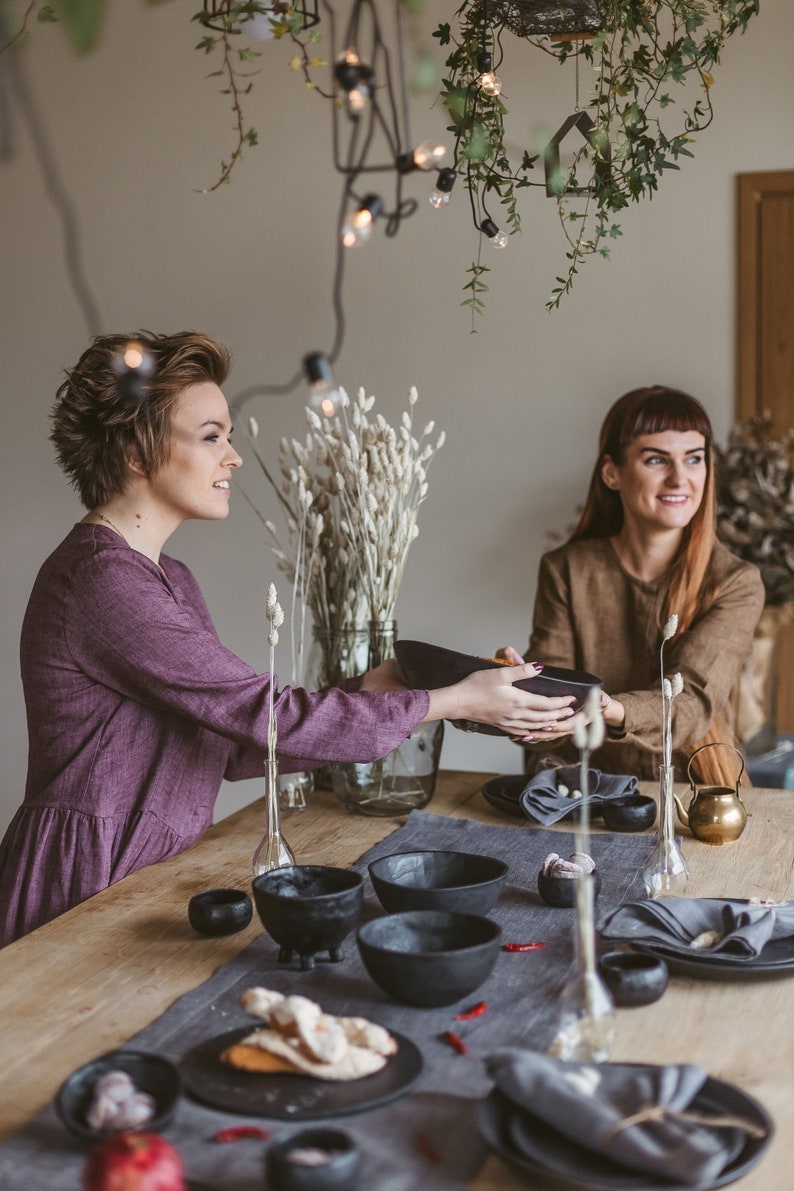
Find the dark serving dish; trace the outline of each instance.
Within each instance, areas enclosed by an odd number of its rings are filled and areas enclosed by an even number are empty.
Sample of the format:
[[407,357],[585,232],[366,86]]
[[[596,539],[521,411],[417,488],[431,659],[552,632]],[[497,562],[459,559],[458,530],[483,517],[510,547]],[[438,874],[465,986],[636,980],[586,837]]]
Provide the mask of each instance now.
[[[353,1138],[341,1130],[322,1128],[311,1128],[293,1134],[287,1139],[271,1144],[266,1155],[267,1186],[276,1191],[353,1191],[358,1186],[361,1164],[361,1154]],[[303,1164],[297,1159],[308,1151],[319,1151],[324,1158],[316,1164]]]
[[155,1114],[143,1127],[148,1131],[162,1131],[172,1119],[182,1090],[181,1077],[173,1064],[161,1056],[133,1050],[120,1049],[106,1053],[75,1070],[62,1084],[55,1097],[56,1113],[66,1128],[77,1137],[93,1143],[110,1135],[108,1131],[93,1130],[87,1123],[86,1116],[93,1100],[95,1085],[101,1077],[113,1071],[122,1071],[128,1074],[139,1091],[151,1095],[155,1102]]
[[[502,664],[492,659],[462,653],[427,643],[410,640],[398,640],[395,644],[396,658],[408,685],[420,689],[435,689],[453,684],[479,670],[502,668]],[[572,695],[576,697],[573,706],[575,711],[580,711],[592,686],[600,687],[601,679],[588,673],[546,665],[541,675],[515,683],[522,690],[549,697]],[[500,729],[474,721],[456,720],[452,724],[465,730],[497,735],[508,735]]]
[[253,907],[250,897],[243,891],[238,889],[225,888],[209,890],[195,895],[190,899],[188,906],[188,918],[193,929],[200,933],[211,936],[222,936],[235,933],[247,927],[253,916]]
[[616,798],[606,799],[600,807],[604,823],[608,830],[619,832],[641,832],[652,826],[656,820],[657,812],[656,802],[652,797],[638,793],[634,793]]
[[341,944],[360,920],[363,902],[363,876],[353,870],[319,865],[297,865],[276,869],[255,878],[252,885],[255,905],[264,928],[280,947],[279,963],[288,963],[297,952],[303,970],[313,970],[317,953],[327,952],[332,963],[343,960]]
[[667,986],[669,977],[667,965],[662,959],[642,953],[629,951],[613,951],[602,955],[599,961],[600,973],[618,1006],[641,1006],[653,1003],[662,996]]
[[376,895],[388,913],[425,909],[445,910],[484,915],[494,907],[499,898],[509,869],[507,864],[493,857],[456,851],[425,850],[399,853],[379,858],[369,864],[369,873]]
[[395,1000],[414,1006],[435,1007],[450,1005],[473,992],[487,979],[494,967],[498,956],[502,932],[498,925],[486,917],[435,910],[419,910],[390,915],[369,921],[359,928],[357,942],[363,963],[374,982]]

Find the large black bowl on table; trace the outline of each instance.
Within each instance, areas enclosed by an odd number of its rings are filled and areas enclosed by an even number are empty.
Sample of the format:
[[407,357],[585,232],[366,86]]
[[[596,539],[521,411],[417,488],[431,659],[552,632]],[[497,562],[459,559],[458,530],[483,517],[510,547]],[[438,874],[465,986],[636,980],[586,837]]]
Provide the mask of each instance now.
[[276,869],[255,878],[252,885],[255,905],[264,928],[279,946],[279,962],[288,963],[297,952],[303,970],[314,969],[316,955],[326,952],[333,963],[343,960],[342,943],[360,920],[363,902],[363,877],[352,870],[320,865],[296,865]]
[[422,850],[397,853],[379,858],[368,865],[369,873],[376,894],[384,909],[389,913],[425,909],[445,910],[483,915],[488,914],[498,901],[509,869],[507,864],[497,858],[452,850]]

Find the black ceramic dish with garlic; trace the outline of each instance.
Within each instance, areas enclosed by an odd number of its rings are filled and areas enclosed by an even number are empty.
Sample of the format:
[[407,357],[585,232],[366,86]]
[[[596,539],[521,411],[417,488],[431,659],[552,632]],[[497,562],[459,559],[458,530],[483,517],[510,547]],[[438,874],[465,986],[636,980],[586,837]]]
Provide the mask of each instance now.
[[538,874],[537,885],[540,896],[548,905],[564,908],[574,907],[576,901],[576,889],[578,881],[584,874],[592,874],[596,896],[601,888],[601,878],[593,860],[590,856],[583,853],[574,852],[567,860],[556,853],[550,853],[545,859]]

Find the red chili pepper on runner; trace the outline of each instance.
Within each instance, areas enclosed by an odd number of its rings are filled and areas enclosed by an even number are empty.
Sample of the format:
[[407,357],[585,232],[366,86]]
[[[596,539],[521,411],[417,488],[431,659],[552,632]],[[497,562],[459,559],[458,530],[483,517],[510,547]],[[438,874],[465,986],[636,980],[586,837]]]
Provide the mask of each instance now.
[[441,1161],[441,1155],[425,1134],[419,1134],[416,1139],[419,1152],[430,1161],[436,1163]]
[[266,1140],[270,1137],[270,1133],[265,1129],[255,1126],[235,1126],[218,1130],[213,1136],[213,1140],[218,1143],[225,1143],[232,1142],[243,1139],[255,1139]]
[[533,942],[531,943],[508,943],[502,946],[504,951],[511,952],[528,952],[541,949],[545,946],[545,942]]
[[442,1036],[445,1041],[454,1049],[459,1053],[464,1055],[468,1053],[468,1048],[461,1038],[458,1035],[451,1031],[445,1031]]
[[470,1009],[457,1014],[455,1018],[456,1021],[464,1021],[474,1019],[482,1016],[488,1011],[488,1002],[482,1001],[472,1006]]

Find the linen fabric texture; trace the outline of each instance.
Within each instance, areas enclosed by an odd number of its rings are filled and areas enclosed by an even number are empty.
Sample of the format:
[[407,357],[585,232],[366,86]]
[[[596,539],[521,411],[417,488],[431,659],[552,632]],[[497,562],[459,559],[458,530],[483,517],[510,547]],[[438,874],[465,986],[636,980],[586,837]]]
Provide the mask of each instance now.
[[[603,745],[591,755],[593,764],[608,773],[633,773],[641,780],[656,779],[662,759],[660,648],[667,612],[668,579],[648,584],[630,575],[621,564],[609,538],[572,541],[544,555],[540,563],[532,633],[526,658],[598,674],[606,691],[625,706],[625,723],[619,734],[611,730]],[[718,590],[713,605],[687,629],[664,644],[664,674],[682,673],[683,691],[675,699],[672,720],[672,761],[679,779],[685,778],[688,758],[719,712],[730,718],[729,698],[742,664],[751,650],[753,634],[764,607],[764,589],[759,570],[716,543],[710,566]],[[571,741],[554,742],[553,750],[563,761],[574,762],[578,756]],[[533,770],[542,755],[541,744],[528,749],[528,767]]]
[[[758,958],[766,943],[774,939],[794,936],[794,902],[775,904],[713,898],[666,898],[657,900],[631,902],[618,908],[607,917],[601,929],[603,938],[663,946],[666,950],[696,958],[717,955],[723,960],[742,962]],[[707,933],[715,936],[707,946],[692,946]]]
[[[581,800],[572,798],[571,793],[580,789],[581,774],[579,765],[541,769],[531,778],[520,795],[519,802],[522,809],[529,818],[545,826],[553,825],[572,813],[581,804]],[[622,775],[606,774],[594,769],[588,769],[588,800],[591,806],[599,806],[609,800],[627,796],[636,792],[638,783],[634,775]],[[558,787],[562,784],[569,790],[568,794],[561,793]]]
[[[26,793],[0,847],[0,944],[12,941],[130,873],[185,849],[208,828],[221,782],[264,775],[270,681],[221,645],[196,580],[185,565],[163,554],[159,567],[105,526],[78,524],[44,564],[33,587],[22,629],[21,665],[30,738]],[[275,693],[279,766],[285,773],[334,761],[371,761],[398,747],[427,712],[430,697],[423,691],[362,693],[353,679],[346,686],[313,693],[286,686]]]

